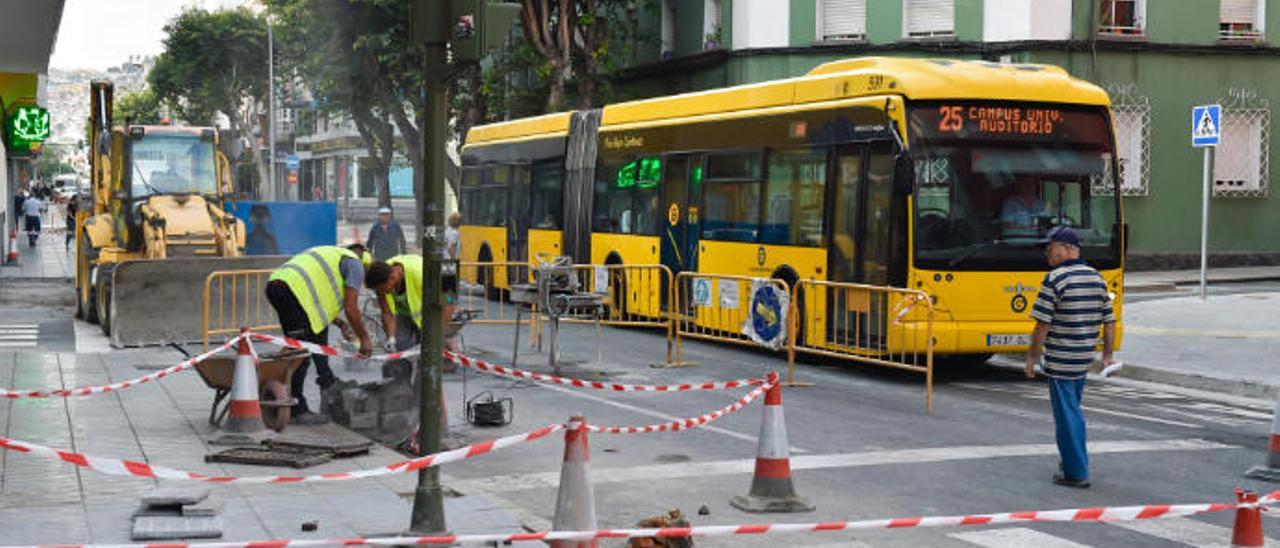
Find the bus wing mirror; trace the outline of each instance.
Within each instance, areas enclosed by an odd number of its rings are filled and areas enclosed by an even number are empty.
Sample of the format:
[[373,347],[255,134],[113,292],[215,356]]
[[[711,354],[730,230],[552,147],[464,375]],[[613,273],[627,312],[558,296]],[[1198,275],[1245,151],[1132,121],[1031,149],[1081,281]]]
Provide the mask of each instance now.
[[906,153],[898,153],[894,159],[894,168],[893,181],[895,193],[901,195],[909,195],[913,192],[915,179],[915,164],[912,157]]

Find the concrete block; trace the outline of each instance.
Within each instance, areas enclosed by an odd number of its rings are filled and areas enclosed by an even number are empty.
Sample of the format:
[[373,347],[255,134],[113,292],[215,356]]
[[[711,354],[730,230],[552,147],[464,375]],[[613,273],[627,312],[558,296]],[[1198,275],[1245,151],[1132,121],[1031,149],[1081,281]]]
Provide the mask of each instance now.
[[206,500],[210,492],[210,488],[187,486],[189,487],[170,487],[160,488],[142,497],[142,504],[149,506],[180,506],[196,504]]
[[222,538],[222,519],[217,516],[190,516],[174,515],[172,516],[140,516],[134,518],[131,539],[136,541],[153,540],[212,539]]

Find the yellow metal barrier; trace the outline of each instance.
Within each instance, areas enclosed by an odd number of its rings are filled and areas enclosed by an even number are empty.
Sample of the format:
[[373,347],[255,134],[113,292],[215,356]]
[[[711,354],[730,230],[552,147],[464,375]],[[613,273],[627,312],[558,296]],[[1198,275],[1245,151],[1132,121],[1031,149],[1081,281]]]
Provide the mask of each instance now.
[[279,330],[278,320],[274,310],[266,300],[265,288],[273,269],[214,271],[206,278],[203,295],[203,347],[208,350],[210,338],[214,336],[238,334],[243,326],[255,331]]
[[683,272],[675,276],[675,306],[671,313],[676,363],[683,363],[681,341],[684,337],[749,345],[757,345],[744,331],[744,325],[750,319],[751,287],[756,281],[769,283],[784,294],[790,295],[791,289],[784,280],[759,278],[744,276]]
[[[528,263],[518,262],[459,262],[460,270],[457,305],[459,309],[471,311],[478,315],[470,322],[477,324],[513,324],[516,318],[515,305],[509,301],[508,289],[511,283],[532,283],[532,269]],[[524,318],[520,323],[537,326],[535,319]]]
[[[600,324],[623,327],[647,327],[665,329],[667,336],[666,366],[671,366],[673,357],[673,324],[667,311],[674,301],[673,273],[664,265],[573,265],[580,290],[604,295],[605,309]],[[561,319],[568,322],[595,322],[589,317]]]
[[801,352],[847,359],[925,374],[926,407],[931,410],[933,377],[933,325],[934,313],[931,298],[922,291],[848,283],[801,280],[793,290],[788,363],[794,371],[795,352]]

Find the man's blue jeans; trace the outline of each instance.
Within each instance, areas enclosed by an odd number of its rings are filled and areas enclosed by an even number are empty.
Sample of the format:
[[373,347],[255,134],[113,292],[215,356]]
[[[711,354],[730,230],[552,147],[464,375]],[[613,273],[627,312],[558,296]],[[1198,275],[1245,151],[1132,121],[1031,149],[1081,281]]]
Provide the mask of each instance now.
[[1089,478],[1089,466],[1086,445],[1086,425],[1080,403],[1086,379],[1069,380],[1050,378],[1048,380],[1054,418],[1056,439],[1061,459],[1063,473],[1068,480],[1085,480]]

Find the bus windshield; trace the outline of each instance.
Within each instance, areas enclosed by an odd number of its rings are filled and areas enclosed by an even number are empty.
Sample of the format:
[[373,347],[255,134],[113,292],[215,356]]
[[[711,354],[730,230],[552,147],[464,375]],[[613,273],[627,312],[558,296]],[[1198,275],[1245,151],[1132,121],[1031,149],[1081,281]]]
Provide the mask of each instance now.
[[1081,239],[1082,258],[1101,269],[1119,266],[1118,207],[1112,174],[1113,156],[1107,120],[1102,109],[954,102],[918,105],[909,110],[911,147],[916,163],[914,256],[917,267],[952,270],[1043,270],[1047,265],[1038,243],[1053,226],[1072,226]]
[[132,142],[132,195],[138,197],[159,194],[177,194],[182,193],[208,195],[217,194],[214,142],[196,135],[180,135],[148,134]]

